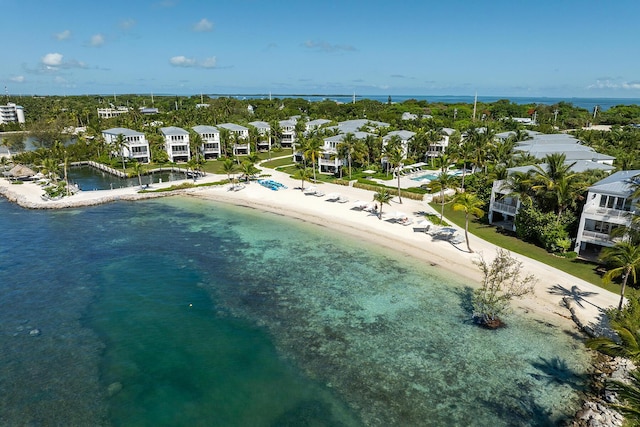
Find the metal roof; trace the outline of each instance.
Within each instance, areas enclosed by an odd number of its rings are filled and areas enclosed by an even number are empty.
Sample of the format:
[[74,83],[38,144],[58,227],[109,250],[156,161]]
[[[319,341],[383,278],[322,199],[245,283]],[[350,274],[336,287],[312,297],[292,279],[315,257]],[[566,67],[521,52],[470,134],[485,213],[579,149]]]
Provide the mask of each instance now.
[[144,135],[143,133],[133,130],[126,128],[119,127],[117,128],[112,128],[105,130],[102,131],[103,134],[115,135],[116,136],[120,134],[121,134],[126,137],[129,136],[137,136]]
[[212,126],[204,125],[199,125],[192,127],[192,129],[199,134],[212,133],[219,133],[219,131],[216,127]]
[[164,127],[160,128],[161,133],[166,136],[173,135],[189,135],[188,131],[184,129],[178,127],[172,126],[168,127]]

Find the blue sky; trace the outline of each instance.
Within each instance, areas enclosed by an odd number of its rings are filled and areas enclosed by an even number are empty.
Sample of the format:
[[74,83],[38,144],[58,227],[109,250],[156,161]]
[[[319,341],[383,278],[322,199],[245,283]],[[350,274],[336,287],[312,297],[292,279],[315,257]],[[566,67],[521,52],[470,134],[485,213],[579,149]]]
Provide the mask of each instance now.
[[308,1],[235,0],[231,1],[157,0],[102,1],[50,0],[0,0],[0,33],[6,47],[1,54],[0,81],[11,94],[60,95],[130,93],[182,94],[218,93],[239,94],[270,93],[281,94],[460,95],[576,97],[621,97],[640,98],[640,45],[637,33],[640,5],[637,0],[596,1],[588,0],[540,0],[533,2],[502,0]]

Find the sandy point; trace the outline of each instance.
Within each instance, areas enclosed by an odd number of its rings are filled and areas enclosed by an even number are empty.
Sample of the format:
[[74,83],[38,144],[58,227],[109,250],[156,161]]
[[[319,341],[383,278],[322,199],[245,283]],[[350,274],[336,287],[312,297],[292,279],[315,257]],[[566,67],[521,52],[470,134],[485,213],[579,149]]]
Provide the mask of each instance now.
[[[313,184],[325,195],[317,196],[301,190],[302,182],[291,179],[288,175],[272,170],[264,170],[270,177],[288,187],[275,192],[254,182],[247,184],[239,191],[230,191],[229,185],[206,186],[161,193],[140,193],[137,187],[98,191],[84,191],[57,201],[46,201],[41,198],[42,190],[37,184],[28,182],[17,186],[0,178],[0,194],[23,207],[34,209],[55,209],[95,205],[121,200],[136,200],[180,194],[268,211],[316,224],[373,244],[389,248],[462,278],[472,287],[478,287],[482,276],[475,264],[481,255],[488,261],[494,257],[498,247],[470,234],[469,244],[474,253],[468,253],[465,241],[455,244],[422,232],[415,232],[413,226],[424,218],[424,212],[437,213],[430,205],[423,201],[403,199],[401,204],[396,195],[389,205],[383,205],[383,220],[373,213],[354,209],[355,201],[373,202],[373,192],[356,188],[325,183]],[[619,296],[594,285],[524,256],[512,254],[523,263],[525,273],[534,275],[537,279],[535,294],[513,303],[516,310],[567,330],[575,330],[575,323],[597,334],[606,325],[603,310],[617,305]],[[407,226],[385,220],[385,214],[393,214],[403,212],[413,224]],[[220,175],[207,175],[196,183],[217,182],[227,178]],[[349,202],[328,201],[327,195],[336,193]],[[152,184],[155,189],[177,184],[175,183]],[[463,231],[454,225],[457,235],[463,236]],[[305,188],[311,187],[310,183],[304,183]]]

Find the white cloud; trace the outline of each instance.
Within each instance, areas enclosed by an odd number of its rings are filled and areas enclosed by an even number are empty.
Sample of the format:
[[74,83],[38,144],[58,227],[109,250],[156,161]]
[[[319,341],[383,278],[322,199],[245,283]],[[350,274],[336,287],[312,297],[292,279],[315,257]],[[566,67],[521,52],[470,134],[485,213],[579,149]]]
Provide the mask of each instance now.
[[353,46],[347,45],[331,44],[327,42],[323,41],[313,41],[309,40],[305,42],[304,41],[303,46],[307,48],[325,52],[348,51],[354,51],[356,50]]
[[61,32],[54,34],[54,37],[58,40],[60,41],[69,39],[71,36],[71,31],[69,30],[65,30]]
[[204,60],[200,62],[200,66],[203,68],[215,68],[216,66],[217,61],[215,56],[213,57],[205,58]]
[[197,32],[207,32],[212,31],[213,27],[213,24],[205,18],[203,18],[197,23],[193,25],[193,30]]
[[17,83],[21,83],[25,81],[25,77],[22,75],[18,75],[20,76],[15,76],[10,78],[10,81]]
[[169,61],[172,65],[182,67],[192,67],[196,65],[196,61],[192,58],[188,58],[184,56],[180,55],[181,56],[176,56],[172,57]]
[[120,28],[126,30],[130,29],[135,26],[136,22],[134,19],[128,18],[130,19],[122,20],[120,23]]
[[49,67],[57,67],[61,65],[62,63],[63,55],[58,53],[49,53],[44,56],[41,59],[42,64]]
[[202,60],[198,60],[194,58],[189,58],[182,55],[178,55],[180,56],[175,56],[169,59],[170,64],[177,67],[194,68],[209,68],[207,69],[216,68],[217,60],[215,56],[206,58]]
[[640,90],[640,82],[636,81],[627,82],[627,81],[620,82],[616,82],[611,80],[605,79],[607,80],[598,80],[593,84],[586,87],[589,89],[611,89],[634,90]]
[[105,40],[103,35],[101,34],[96,34],[91,37],[89,44],[94,47],[98,47],[104,44]]

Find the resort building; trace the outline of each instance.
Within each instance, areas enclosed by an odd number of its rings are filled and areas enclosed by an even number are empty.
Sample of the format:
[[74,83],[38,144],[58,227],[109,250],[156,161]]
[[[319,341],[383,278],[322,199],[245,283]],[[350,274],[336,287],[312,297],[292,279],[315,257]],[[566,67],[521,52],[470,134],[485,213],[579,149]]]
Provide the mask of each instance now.
[[171,162],[187,162],[190,158],[190,143],[189,132],[184,129],[172,126],[168,127],[163,127],[159,129],[165,140],[165,149]]
[[103,119],[109,119],[129,112],[128,108],[124,106],[121,106],[116,108],[98,108],[97,110],[98,118]]
[[287,148],[291,148],[296,141],[296,134],[295,129],[297,120],[293,119],[279,121],[280,131],[280,143],[282,147]]
[[[402,149],[403,158],[406,158],[408,154],[408,148],[410,140],[414,138],[417,133],[409,131],[403,130],[395,130],[397,131],[392,131],[387,134],[382,138],[383,153],[386,146],[394,139],[398,139],[400,143],[401,151]],[[383,159],[383,163],[386,161]]]
[[441,138],[435,142],[431,142],[428,147],[425,156],[427,160],[439,157],[445,152],[449,145],[450,137],[454,134],[455,130],[451,128],[442,128],[441,133]]
[[[111,146],[115,146],[117,148],[112,151],[115,155],[124,157],[124,158],[144,163],[150,162],[150,149],[149,144],[144,133],[139,132],[126,128],[111,128],[102,131],[102,136],[106,144]],[[123,144],[122,147],[117,147],[119,135],[122,135]]]
[[[250,155],[249,129],[243,126],[232,123],[224,123],[222,124],[218,124],[217,127],[228,130],[232,138],[233,144],[233,155]],[[224,143],[225,141],[221,141]]]
[[365,119],[357,119],[355,120],[351,120],[340,122],[335,126],[330,127],[329,129],[335,129],[339,133],[354,133],[360,131],[375,133],[376,129],[389,127],[391,124],[383,122],[369,120]]
[[25,119],[24,108],[14,103],[8,103],[5,105],[0,105],[0,124],[16,123],[25,124]]
[[191,128],[201,137],[202,143],[199,148],[202,155],[205,159],[215,159],[220,157],[221,153],[220,132],[216,127],[203,125],[198,125]]
[[249,125],[257,129],[259,137],[256,145],[258,151],[269,151],[271,148],[271,128],[269,123],[262,121],[254,121],[249,123]]
[[319,129],[328,124],[331,123],[331,120],[323,119],[316,119],[314,120],[308,121],[305,125],[305,130],[307,133],[312,132]]
[[[337,135],[328,137],[323,140],[324,144],[323,143],[322,154],[318,160],[318,171],[321,173],[337,173],[343,165],[348,163],[347,159],[341,158],[338,153],[338,146],[343,142],[345,137],[348,134],[339,134]],[[352,133],[356,139],[365,139],[367,136],[374,135],[370,133],[357,131]]]
[[617,172],[599,181],[589,188],[586,202],[581,215],[574,249],[580,256],[590,258],[597,257],[603,247],[611,247],[623,237],[611,237],[612,229],[630,226],[634,214],[638,214],[637,205],[640,199],[634,199],[633,194],[640,184],[640,170],[628,170]]
[[139,110],[140,114],[145,115],[150,115],[159,114],[159,109],[154,107],[140,107]]

